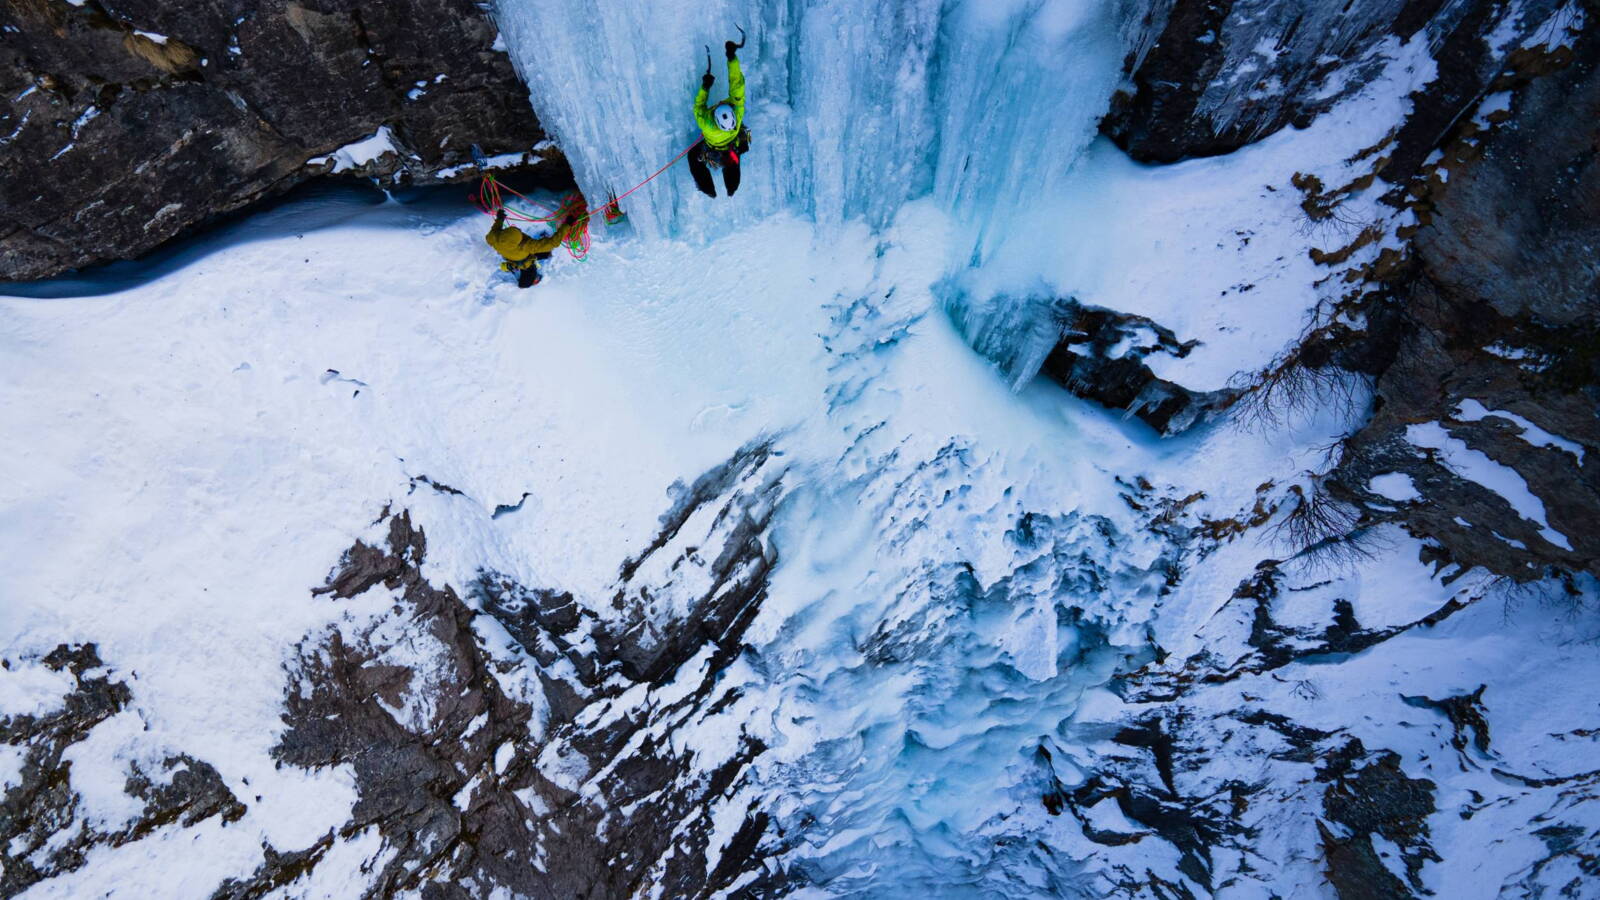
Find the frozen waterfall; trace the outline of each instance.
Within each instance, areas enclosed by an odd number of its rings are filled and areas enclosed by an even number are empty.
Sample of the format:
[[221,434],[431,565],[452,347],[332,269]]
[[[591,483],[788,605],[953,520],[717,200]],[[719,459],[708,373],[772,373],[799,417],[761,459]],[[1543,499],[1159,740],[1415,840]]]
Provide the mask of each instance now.
[[629,199],[626,208],[641,234],[706,238],[775,212],[792,211],[828,225],[856,218],[882,226],[905,201],[928,195],[971,230],[974,248],[985,250],[993,223],[1051,193],[1094,135],[1129,47],[1129,0],[774,0],[743,4],[720,0],[691,4],[573,0],[496,0],[496,16],[540,119],[569,157],[581,187],[592,200],[632,187],[699,138],[690,107],[710,49],[714,71],[713,104],[728,89],[722,45],[742,24],[750,36],[741,56],[748,82],[747,124],[753,135],[737,197],[710,199],[697,193],[681,165]]

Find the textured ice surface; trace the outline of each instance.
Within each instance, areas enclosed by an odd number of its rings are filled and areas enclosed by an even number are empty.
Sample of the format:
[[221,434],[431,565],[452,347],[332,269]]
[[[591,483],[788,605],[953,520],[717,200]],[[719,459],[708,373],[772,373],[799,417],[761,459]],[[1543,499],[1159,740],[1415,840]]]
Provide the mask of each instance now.
[[979,239],[996,222],[1052,191],[1092,135],[1118,76],[1123,54],[1122,0],[1009,0],[1005,2],[948,3],[943,0],[829,0],[678,4],[589,0],[501,0],[494,7],[514,61],[531,88],[532,105],[571,161],[580,185],[592,199],[632,187],[700,137],[690,110],[710,44],[716,82],[710,102],[727,95],[722,42],[739,39],[734,24],[744,25],[750,38],[740,57],[748,80],[746,121],[754,142],[744,157],[742,186],[735,198],[708,199],[696,192],[682,164],[628,200],[629,217],[643,234],[717,234],[784,209],[812,216],[827,227],[857,216],[884,225],[905,201],[930,193]]

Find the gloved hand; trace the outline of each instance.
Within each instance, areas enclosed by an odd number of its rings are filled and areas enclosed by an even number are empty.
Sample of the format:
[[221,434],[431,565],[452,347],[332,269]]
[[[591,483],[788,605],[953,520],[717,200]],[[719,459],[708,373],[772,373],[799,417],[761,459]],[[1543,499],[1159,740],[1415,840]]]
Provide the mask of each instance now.
[[502,207],[497,210],[495,219],[495,223],[498,227],[504,224],[506,217],[506,211],[504,207]]
[[714,83],[715,79],[713,75],[708,72],[702,76],[702,85],[703,89],[709,90]]
[[736,44],[731,41],[725,41],[725,48],[726,60],[735,60],[737,51],[740,45]]

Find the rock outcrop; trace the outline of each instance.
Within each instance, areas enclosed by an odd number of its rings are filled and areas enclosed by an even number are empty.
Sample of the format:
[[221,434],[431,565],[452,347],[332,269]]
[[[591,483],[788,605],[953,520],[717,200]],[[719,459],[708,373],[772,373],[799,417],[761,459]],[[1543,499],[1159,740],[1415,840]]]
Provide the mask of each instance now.
[[[304,846],[263,845],[258,859],[219,879],[212,900],[239,900],[358,881],[367,897],[420,896],[440,900],[509,894],[528,897],[706,897],[737,887],[744,896],[776,896],[789,876],[762,866],[776,840],[768,813],[751,798],[749,763],[768,748],[743,728],[739,688],[724,676],[745,647],[744,633],[765,600],[774,557],[766,532],[784,487],[785,463],[758,441],[689,484],[677,484],[657,538],[621,568],[613,610],[596,613],[562,591],[526,586],[494,571],[481,571],[464,596],[423,576],[429,541],[406,511],[381,515],[381,540],[355,542],[313,596],[344,611],[337,620],[306,635],[290,655],[281,735],[271,753],[285,767],[348,772],[356,795],[348,820]],[[41,698],[39,711],[0,718],[0,762],[17,765],[0,792],[0,898],[89,865],[91,852],[148,841],[143,851],[197,826],[235,826],[250,810],[213,766],[151,738],[134,690],[92,644],[61,646],[41,658],[6,658],[0,667],[26,684],[59,683],[65,695]]]
[[0,897],[14,897],[36,883],[85,866],[89,852],[100,847],[117,847],[145,838],[164,826],[190,827],[217,816],[224,825],[238,820],[247,811],[213,766],[180,752],[160,751],[142,767],[138,761],[87,760],[89,764],[118,766],[126,779],[122,792],[137,801],[138,811],[118,823],[107,822],[86,808],[76,779],[102,777],[100,773],[74,775],[72,750],[120,714],[132,718],[130,687],[108,674],[94,644],[62,645],[40,660],[0,660],[6,670],[33,666],[69,677],[73,685],[53,710],[0,718],[0,746],[21,755],[17,776],[0,795]]
[[[1441,602],[1405,607],[1405,599],[1374,593],[1359,571],[1303,559],[1261,561],[1200,624],[1170,633],[1171,643],[1147,662],[1112,677],[1116,716],[1080,715],[1065,739],[1043,738],[1035,755],[1041,808],[1082,829],[1084,857],[1106,873],[1105,897],[1163,897],[1279,892],[1277,885],[1326,883],[1340,900],[1439,896],[1440,873],[1475,873],[1485,847],[1524,839],[1529,852],[1482,884],[1488,895],[1558,896],[1592,882],[1593,829],[1587,823],[1600,779],[1586,756],[1565,753],[1573,737],[1541,718],[1534,746],[1503,738],[1526,722],[1532,697],[1561,683],[1562,671],[1530,667],[1527,681],[1500,670],[1465,673],[1491,681],[1440,682],[1428,655],[1463,620],[1501,618],[1506,595],[1495,578],[1463,578]],[[1151,513],[1151,527],[1191,548],[1184,567],[1219,549],[1216,524],[1140,490],[1128,495]],[[1251,529],[1219,537],[1225,546]]]
[[1159,376],[1152,368],[1157,357],[1184,358],[1201,342],[1194,339],[1184,340],[1167,327],[1147,317],[1089,305],[1074,298],[1045,295],[1013,297],[1002,294],[983,301],[955,291],[946,301],[956,326],[979,353],[990,359],[1015,389],[1042,375],[1076,395],[1140,420],[1164,435],[1175,435],[1212,417],[1231,403],[1235,394],[1232,390],[1198,391]]
[[509,165],[521,164],[553,183],[571,181],[563,159],[546,141],[508,57],[495,49],[497,30],[480,5],[464,0],[331,0],[327,2],[214,0],[99,2],[17,0],[0,9],[0,280],[34,279],[102,261],[134,257],[197,225],[331,171],[380,178],[395,184],[472,178],[469,149],[474,141]]
[[[1439,562],[1479,566],[1524,581],[1554,570],[1600,572],[1600,541],[1590,524],[1600,519],[1600,471],[1591,459],[1600,443],[1600,204],[1600,29],[1591,25],[1569,49],[1515,55],[1476,116],[1465,116],[1443,145],[1438,165],[1404,185],[1422,220],[1409,246],[1409,259],[1392,273],[1374,273],[1377,286],[1367,302],[1398,310],[1396,351],[1375,379],[1375,411],[1370,421],[1350,440],[1338,484],[1375,519],[1397,519],[1440,543]],[[1403,475],[1415,488],[1415,498],[1387,496],[1372,481],[1391,473]],[[1389,342],[1381,330],[1349,338],[1352,344]]]
[[[461,898],[506,890],[529,897],[705,897],[741,878],[746,888],[774,887],[755,852],[768,833],[768,815],[758,808],[733,807],[749,761],[767,748],[738,734],[689,750],[670,735],[721,719],[738,692],[719,683],[764,595],[772,559],[764,537],[784,472],[766,446],[749,446],[681,491],[655,542],[624,567],[617,584],[617,620],[604,621],[564,592],[525,586],[494,572],[483,572],[468,599],[423,578],[427,539],[404,512],[387,517],[387,538],[377,545],[357,542],[319,592],[338,603],[374,590],[391,592],[396,600],[375,616],[357,616],[306,637],[292,666],[283,737],[274,754],[286,764],[306,768],[351,766],[359,796],[348,824],[309,847],[266,848],[260,866],[219,886],[213,899],[257,897],[316,872],[336,845],[357,835],[375,834],[385,849],[368,897],[419,891],[422,897]],[[677,615],[662,615],[661,603],[684,603]],[[734,831],[712,840],[731,812]]]
[[[1300,4],[1266,0],[1169,0],[1151,5],[1143,21],[1143,38],[1128,62],[1130,89],[1119,93],[1100,129],[1138,161],[1161,163],[1227,153],[1288,126],[1301,127],[1381,74],[1386,60],[1380,51],[1417,39],[1434,49],[1444,78],[1420,96],[1407,144],[1430,144],[1451,124],[1450,113],[1471,102],[1499,67],[1495,52],[1485,43],[1501,16],[1520,17],[1500,39],[1519,37],[1543,22],[1561,4],[1550,0],[1522,4],[1514,11],[1497,4],[1439,0],[1362,0],[1340,4]],[[1428,149],[1408,161],[1419,165]]]
[[1363,221],[1351,244],[1310,251],[1343,292],[1318,314],[1301,343],[1251,383],[1240,381],[1246,405],[1346,402],[1364,397],[1356,378],[1374,390],[1370,419],[1350,436],[1287,512],[1309,547],[1356,538],[1378,523],[1397,522],[1431,541],[1434,562],[1534,581],[1553,571],[1600,571],[1600,545],[1587,523],[1600,520],[1600,473],[1586,460],[1600,445],[1600,367],[1595,350],[1600,328],[1600,168],[1594,157],[1600,142],[1600,9],[1592,3],[1486,4],[1389,0],[1315,9],[1255,0],[1178,0],[1146,20],[1150,47],[1128,60],[1132,92],[1119,95],[1101,129],[1137,160],[1163,162],[1231,151],[1284,127],[1302,126],[1367,82],[1400,53],[1431,57],[1430,80],[1410,97],[1411,111],[1389,137],[1353,159],[1367,174],[1341,187],[1297,177],[1310,219],[1343,221],[1341,205],[1373,188],[1383,196],[1377,221]]
[[1061,338],[1043,362],[1041,373],[1078,395],[1142,420],[1164,436],[1179,433],[1203,421],[1227,405],[1232,396],[1231,391],[1195,391],[1154,374],[1146,360],[1159,354],[1181,359],[1193,349],[1197,341],[1182,341],[1170,330],[1147,318],[1068,302],[1063,308],[1069,315]]

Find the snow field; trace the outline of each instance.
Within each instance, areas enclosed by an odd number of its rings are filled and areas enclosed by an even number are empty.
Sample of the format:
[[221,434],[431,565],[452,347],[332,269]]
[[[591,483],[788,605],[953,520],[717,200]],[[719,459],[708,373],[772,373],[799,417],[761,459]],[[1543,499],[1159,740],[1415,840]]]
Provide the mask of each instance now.
[[[1006,579],[1020,559],[1005,535],[1025,511],[1070,518],[1086,509],[1133,529],[1109,477],[1183,451],[1043,384],[1014,395],[996,371],[967,348],[933,298],[955,228],[928,204],[909,207],[883,235],[775,219],[700,248],[678,243],[599,240],[588,262],[553,261],[541,286],[521,292],[493,267],[481,217],[385,203],[298,236],[292,210],[232,227],[164,277],[103,298],[1,300],[6,418],[3,541],[15,563],[0,576],[5,655],[40,655],[63,640],[95,640],[116,677],[127,679],[143,729],[138,747],[180,750],[213,764],[251,811],[229,829],[199,830],[208,862],[193,878],[252,869],[262,839],[284,849],[303,847],[345,820],[354,797],[347,772],[277,769],[269,754],[281,728],[282,664],[298,639],[342,615],[367,616],[389,603],[382,590],[343,603],[309,595],[355,538],[379,539],[370,524],[386,504],[410,509],[429,536],[429,578],[461,587],[484,565],[601,606],[621,561],[651,538],[673,480],[689,481],[755,436],[775,436],[790,460],[794,498],[773,537],[784,563],[752,638],[792,673],[752,687],[754,720],[794,706],[796,687],[833,669],[849,688],[830,701],[826,729],[787,733],[774,759],[812,764],[835,734],[915,734],[951,751],[945,765],[980,768],[998,793],[1025,734],[1068,716],[1074,695],[1104,678],[1104,663],[1067,673],[1079,637],[1058,627],[1049,577],[974,625],[981,652],[937,629],[922,634],[952,666],[972,650],[972,682],[880,680],[851,661],[851,629],[917,616],[929,565],[966,559],[982,587]],[[858,778],[862,801],[815,797],[845,821],[920,858],[927,847],[893,820],[966,828],[985,817],[961,792],[908,786],[909,761],[889,752]],[[973,742],[984,717],[947,721],[940,696],[988,707],[982,671],[995,664],[1024,674],[1021,690],[1041,696],[1033,718]],[[78,891],[160,877],[162,853],[130,844],[41,890]],[[1138,643],[1150,605],[1134,590],[1123,596],[1079,595],[1125,643]],[[102,764],[112,786],[136,748],[109,751]],[[17,708],[57,702],[39,685],[18,695]],[[1147,565],[1156,546],[1134,542],[1128,564]],[[409,698],[402,717],[425,716],[426,698]],[[90,806],[116,816],[115,790]]]

